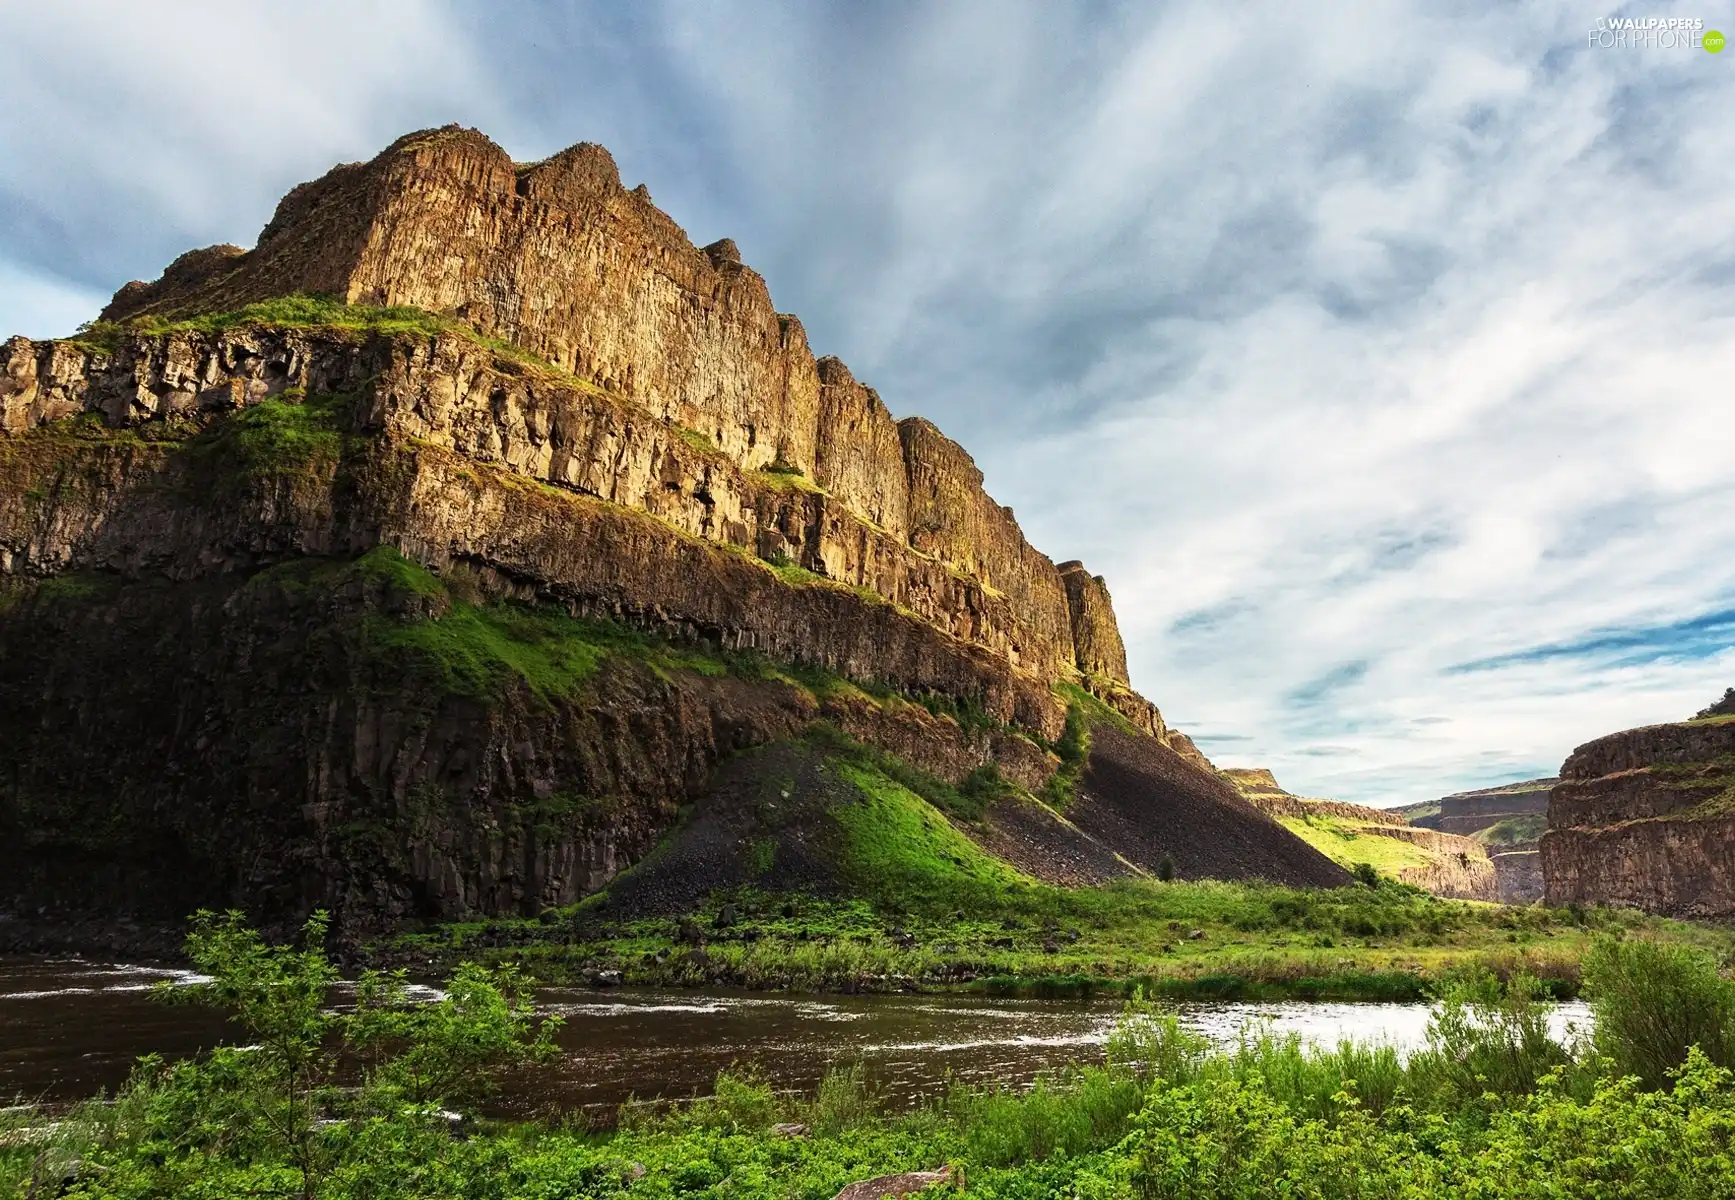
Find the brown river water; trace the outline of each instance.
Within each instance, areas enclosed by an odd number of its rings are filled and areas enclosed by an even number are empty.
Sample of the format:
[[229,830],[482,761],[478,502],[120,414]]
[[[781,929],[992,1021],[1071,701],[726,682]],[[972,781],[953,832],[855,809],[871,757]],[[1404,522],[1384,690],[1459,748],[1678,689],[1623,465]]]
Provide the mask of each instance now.
[[[1040,1072],[1072,1062],[1100,1061],[1121,1000],[1016,1000],[960,995],[795,996],[762,992],[548,988],[538,991],[539,1006],[564,1018],[557,1063],[515,1080],[501,1100],[506,1111],[523,1114],[585,1111],[604,1121],[626,1101],[703,1095],[723,1068],[751,1065],[778,1088],[812,1091],[829,1066],[860,1063],[888,1101],[907,1103],[944,1089],[950,1081],[1024,1087]],[[174,1059],[240,1036],[219,1014],[193,1006],[166,1006],[149,993],[158,981],[194,978],[169,969],[68,958],[0,957],[0,1105],[19,1102],[66,1103],[119,1087],[137,1057],[152,1051]],[[1256,1020],[1317,1043],[1334,1044],[1343,1036],[1410,1049],[1423,1044],[1429,1013],[1426,1004],[1292,1003],[1190,1003],[1179,1008],[1183,1023],[1224,1044]],[[1564,1004],[1552,1015],[1557,1034],[1588,1027],[1589,1013],[1581,1004]]]

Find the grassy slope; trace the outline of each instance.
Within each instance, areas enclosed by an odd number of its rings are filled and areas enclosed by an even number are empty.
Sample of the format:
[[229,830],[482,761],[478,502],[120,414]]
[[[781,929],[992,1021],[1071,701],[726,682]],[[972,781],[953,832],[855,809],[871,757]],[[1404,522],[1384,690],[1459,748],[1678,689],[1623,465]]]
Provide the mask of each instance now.
[[1440,812],[1440,804],[1438,800],[1431,800],[1391,808],[1389,811],[1412,823],[1428,818],[1438,816]]
[[1367,863],[1382,874],[1395,877],[1402,868],[1429,866],[1434,857],[1421,846],[1377,833],[1373,825],[1344,818],[1320,814],[1303,817],[1282,817],[1279,822],[1316,849],[1341,865],[1352,868],[1359,863]]
[[1529,844],[1533,845],[1547,828],[1547,813],[1534,813],[1507,818],[1477,832],[1473,836],[1493,853],[1516,846]]

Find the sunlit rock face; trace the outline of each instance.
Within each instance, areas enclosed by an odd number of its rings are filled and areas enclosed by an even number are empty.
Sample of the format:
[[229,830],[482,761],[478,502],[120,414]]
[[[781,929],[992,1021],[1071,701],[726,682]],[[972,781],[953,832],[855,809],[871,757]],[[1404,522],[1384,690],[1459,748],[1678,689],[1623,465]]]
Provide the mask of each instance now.
[[1541,839],[1540,856],[1547,901],[1552,904],[1618,904],[1677,916],[1720,917],[1735,913],[1735,769],[1735,721],[1725,717],[1634,729],[1607,736],[1578,747],[1566,761],[1550,801],[1547,831]]
[[[1090,690],[1150,738],[1122,735],[1132,758],[1116,802],[1150,816],[1192,797],[1187,835],[1205,846],[1251,839],[1225,861],[1236,876],[1341,883],[1343,873],[1235,800],[1206,759],[1132,688],[1107,585],[1076,562],[1061,569],[1029,544],[965,450],[920,417],[901,420],[837,358],[818,359],[728,238],[699,249],[591,144],[524,166],[477,132],[449,128],[405,136],[370,162],[341,166],[286,195],[253,250],[221,245],[183,254],[154,282],[121,287],[98,327],[70,340],[0,344],[0,854],[0,908],[158,912],[237,904],[287,918],[324,905],[352,932],[412,919],[537,912],[596,890],[647,853],[726,758],[825,722],[954,784],[987,768],[1033,792],[1052,774],[1074,684]],[[568,660],[576,621],[699,653],[700,666],[672,668],[645,649]],[[373,312],[303,306],[312,316],[181,323],[289,296],[322,296]],[[1166,850],[1141,816],[1126,861],[1153,866]]]
[[[698,435],[743,471],[771,470],[808,481],[853,522],[822,516],[772,550],[811,558],[802,565],[846,579],[872,571],[880,550],[857,524],[967,577],[1016,614],[1017,632],[1003,647],[1017,666],[1052,677],[1081,670],[1126,685],[1125,656],[1100,579],[1073,601],[1053,562],[1027,544],[1010,510],[993,502],[970,455],[925,419],[894,420],[878,396],[836,359],[815,360],[798,319],[775,311],[763,278],[746,266],[728,238],[698,249],[642,188],[627,190],[607,150],[583,143],[537,164],[518,164],[480,132],[450,127],[405,136],[368,163],[343,165],[287,194],[251,252],[219,246],[183,255],[154,283],[128,283],[103,313],[109,320],[227,310],[270,297],[308,291],[379,306],[405,305],[451,315],[569,371],[651,417]],[[590,460],[581,455],[555,469],[580,471]],[[1089,642],[1082,657],[1073,644],[1080,627]],[[623,464],[627,472],[647,469],[642,458]]]

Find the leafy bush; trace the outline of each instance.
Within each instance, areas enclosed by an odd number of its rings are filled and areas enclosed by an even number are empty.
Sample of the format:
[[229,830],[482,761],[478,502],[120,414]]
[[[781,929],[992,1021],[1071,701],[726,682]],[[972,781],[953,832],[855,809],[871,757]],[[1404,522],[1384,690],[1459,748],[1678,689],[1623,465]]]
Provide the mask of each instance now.
[[1735,687],[1727,688],[1722,698],[1697,713],[1696,717],[1700,719],[1718,716],[1735,715]]
[[[435,1132],[437,1110],[486,1092],[494,1070],[547,1058],[558,1019],[534,1017],[527,990],[511,971],[461,967],[442,998],[426,1005],[412,1001],[402,974],[362,976],[352,1011],[329,1007],[338,974],[323,950],[328,923],[322,912],[307,920],[300,946],[271,944],[247,925],[241,913],[198,913],[187,943],[188,958],[209,980],[189,986],[162,985],[158,994],[172,1003],[207,1003],[228,1011],[250,1041],[245,1047],[225,1047],[170,1068],[148,1062],[129,1087],[128,1100],[142,1110],[139,1166],[156,1188],[214,1173],[225,1166],[271,1163],[269,1190],[285,1190],[309,1200],[319,1194],[325,1180],[352,1162],[358,1145],[368,1145],[367,1129],[383,1122],[419,1135]],[[351,1063],[359,1064],[360,1087],[345,1086]]]
[[1202,1036],[1182,1028],[1174,1011],[1155,1007],[1140,994],[1128,1005],[1106,1043],[1106,1059],[1111,1070],[1128,1074],[1145,1086],[1157,1081],[1172,1085],[1188,1083],[1197,1077],[1210,1052],[1210,1043]]
[[1735,983],[1722,978],[1710,957],[1687,947],[1648,940],[1599,938],[1584,961],[1584,982],[1596,1019],[1594,1040],[1597,1050],[1612,1062],[1617,1074],[1637,1076],[1647,1088],[1666,1087],[1670,1074],[1687,1060],[1689,1050],[1696,1046],[1713,1065],[1735,1068]]
[[878,1100],[869,1086],[863,1066],[859,1062],[848,1066],[831,1068],[823,1078],[808,1114],[809,1123],[814,1131],[823,1135],[836,1134],[870,1119],[878,1113]]
[[1475,1108],[1488,1096],[1509,1097],[1530,1093],[1545,1074],[1569,1066],[1572,1060],[1569,1051],[1554,1040],[1549,1030],[1545,988],[1535,977],[1519,972],[1503,986],[1486,968],[1466,971],[1444,988],[1427,1033],[1427,1049],[1412,1056],[1408,1071],[1413,1089],[1432,1100],[1436,1108],[1455,1110]]

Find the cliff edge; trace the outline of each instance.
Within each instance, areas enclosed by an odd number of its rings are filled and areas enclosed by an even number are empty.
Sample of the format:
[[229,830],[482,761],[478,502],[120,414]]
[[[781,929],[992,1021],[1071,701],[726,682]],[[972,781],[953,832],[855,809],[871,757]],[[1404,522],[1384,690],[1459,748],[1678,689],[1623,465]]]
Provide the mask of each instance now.
[[1566,761],[1549,801],[1547,829],[1540,840],[1540,860],[1549,904],[1617,904],[1673,916],[1726,917],[1735,913],[1735,715],[1711,715],[1680,723],[1643,727],[1599,738],[1576,748]]
[[1176,796],[1206,815],[1209,835],[1188,863],[1181,833],[1116,845],[1069,825],[990,813],[972,835],[1001,846],[1057,845],[1070,857],[1055,879],[1102,879],[1180,853],[1182,871],[1333,884],[1344,874],[1222,789],[1207,760],[1131,687],[1107,584],[1075,562],[1058,567],[1029,544],[965,450],[922,418],[899,419],[836,358],[819,358],[727,238],[700,249],[592,144],[519,165],[481,134],[453,127],[405,136],[370,162],[342,166],[286,195],[252,251],[219,246],[183,254],[156,281],[123,286],[98,322],[72,339],[0,345],[0,861],[14,907],[81,904],[168,912],[238,903],[285,915],[324,904],[349,926],[539,910],[590,894],[651,852],[727,757],[825,723],[945,781],[1038,792],[1061,765],[1070,713],[1101,701],[1140,746],[1109,757],[1145,763],[1115,785],[1117,812],[1161,812]]

